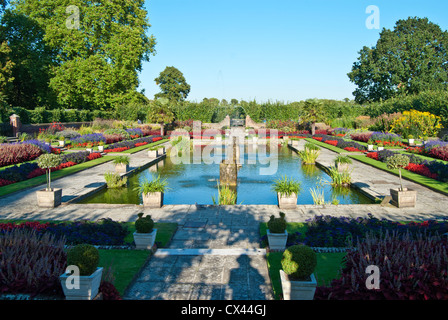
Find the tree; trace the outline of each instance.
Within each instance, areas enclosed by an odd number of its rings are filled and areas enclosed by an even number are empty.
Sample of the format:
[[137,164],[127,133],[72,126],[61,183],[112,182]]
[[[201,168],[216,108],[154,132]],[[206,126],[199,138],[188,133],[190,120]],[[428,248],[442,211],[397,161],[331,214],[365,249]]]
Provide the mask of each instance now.
[[360,50],[358,59],[353,65],[352,70],[348,75],[349,79],[359,87],[353,92],[356,102],[360,103],[385,100],[389,98],[403,94],[416,94],[428,89],[443,90],[447,89],[448,73],[448,66],[446,62],[448,58],[448,33],[426,18],[415,17],[404,20],[398,20],[393,30],[383,29],[376,46],[369,48],[365,46]]
[[179,102],[184,101],[187,97],[190,91],[190,85],[186,81],[182,73],[177,68],[170,66],[172,67],[166,67],[155,80],[156,84],[160,86],[161,92],[156,94],[155,93],[155,98],[166,98],[171,101]]
[[49,84],[51,76],[51,68],[55,65],[54,60],[56,56],[56,52],[50,49],[44,42],[44,31],[34,20],[10,10],[6,10],[1,21],[4,32],[2,33],[5,40],[11,50],[9,57],[13,65],[11,69],[11,75],[13,79],[5,88],[5,94],[10,105],[23,107],[29,109],[45,106],[54,106],[56,102],[53,91],[49,89]]
[[[59,103],[64,106],[75,108],[108,109],[118,103],[122,103],[124,98],[137,89],[139,84],[138,75],[142,68],[142,61],[149,61],[149,56],[154,53],[155,40],[153,36],[148,36],[146,32],[150,26],[148,22],[143,0],[132,1],[122,0],[94,2],[83,0],[16,0],[13,5],[16,12],[36,21],[45,32],[44,40],[46,44],[57,52],[56,64],[52,69],[52,77],[49,85],[55,91]],[[79,23],[71,23],[75,21],[79,17]]]
[[309,99],[304,102],[303,109],[303,115],[304,119],[310,123],[311,123],[311,132],[314,136],[315,132],[315,124],[318,122],[325,121],[326,118],[324,109],[322,101],[317,99]]
[[164,134],[164,126],[174,121],[174,114],[172,110],[171,103],[167,98],[160,98],[150,102],[149,109],[147,117],[147,121],[151,123],[155,123],[160,124],[161,128],[161,136],[165,135]]

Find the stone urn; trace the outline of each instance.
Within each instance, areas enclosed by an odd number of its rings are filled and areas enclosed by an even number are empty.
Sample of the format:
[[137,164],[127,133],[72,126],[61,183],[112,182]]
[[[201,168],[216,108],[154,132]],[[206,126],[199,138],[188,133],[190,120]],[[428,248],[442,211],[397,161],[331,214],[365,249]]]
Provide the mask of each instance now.
[[98,294],[102,276],[103,271],[103,267],[98,267],[94,273],[88,276],[79,276],[79,288],[71,288],[67,285],[70,280],[71,275],[64,273],[59,277],[64,294],[67,300],[91,300],[95,298]]
[[292,193],[291,195],[287,195],[279,193],[277,193],[278,201],[278,205],[280,209],[295,209],[297,208],[297,204],[298,196],[296,193]]
[[280,275],[283,294],[284,300],[313,300],[315,292],[317,286],[317,282],[314,274],[311,274],[309,281],[298,281],[289,279],[288,275],[282,270],[280,270]]
[[136,249],[141,250],[150,250],[153,246],[154,245],[157,232],[157,229],[152,229],[154,230],[150,233],[139,233],[135,232],[133,233],[134,241],[136,245]]
[[164,193],[162,192],[151,192],[149,193],[143,193],[142,195],[143,203],[144,207],[153,208],[161,208],[163,205],[163,201]]
[[285,250],[288,237],[288,234],[286,230],[282,233],[271,233],[269,229],[268,228],[267,233],[268,241],[270,250],[279,251]]
[[129,165],[127,164],[122,163],[120,164],[116,164],[115,167],[115,172],[120,173],[126,173],[129,169]]
[[49,208],[53,208],[59,206],[61,203],[62,193],[62,189],[60,188],[55,188],[47,192],[47,189],[43,189],[36,192],[37,196],[37,199],[38,207]]
[[392,204],[398,207],[398,208],[407,207],[415,207],[416,203],[417,191],[405,188],[402,189],[404,190],[394,189],[390,189],[390,194],[392,198]]

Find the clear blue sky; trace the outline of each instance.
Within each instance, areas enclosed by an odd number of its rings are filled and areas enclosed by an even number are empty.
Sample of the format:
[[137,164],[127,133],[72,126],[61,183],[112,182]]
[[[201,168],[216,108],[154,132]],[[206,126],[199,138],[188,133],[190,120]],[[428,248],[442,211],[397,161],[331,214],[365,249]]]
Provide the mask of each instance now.
[[[192,88],[187,100],[200,101],[205,97],[210,98],[266,101],[270,100],[297,101],[312,98],[344,99],[353,98],[352,93],[355,87],[346,76],[358,56],[358,51],[365,45],[370,47],[375,45],[383,28],[392,29],[397,20],[415,16],[426,17],[444,30],[448,30],[448,0],[391,0],[387,1],[379,0],[275,0],[150,0],[145,3],[151,27],[148,33],[154,35],[157,41],[156,55],[151,57],[151,61],[144,64],[140,77],[141,86],[148,98],[152,99],[159,89],[154,80],[166,66],[174,66],[182,72]],[[370,4],[379,8],[380,29],[368,29],[365,22],[370,15],[365,10]]]

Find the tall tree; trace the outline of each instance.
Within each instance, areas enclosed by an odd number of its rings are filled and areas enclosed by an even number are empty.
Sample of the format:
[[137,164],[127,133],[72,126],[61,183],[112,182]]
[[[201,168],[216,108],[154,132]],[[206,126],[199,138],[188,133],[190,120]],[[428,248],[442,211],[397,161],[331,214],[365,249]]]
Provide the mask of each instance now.
[[349,79],[359,87],[353,92],[356,101],[360,103],[384,100],[402,94],[415,94],[428,89],[443,90],[447,88],[448,74],[448,33],[426,18],[415,17],[404,20],[398,20],[393,30],[383,29],[376,46],[369,48],[365,46],[359,53],[358,59],[353,65],[352,70],[348,75]]
[[176,67],[170,66],[172,67],[166,67],[155,80],[156,84],[160,86],[161,92],[156,94],[155,93],[155,98],[166,98],[172,101],[180,102],[186,99],[190,91],[190,85],[186,81],[182,73]]
[[16,0],[12,3],[16,11],[34,20],[45,30],[44,42],[49,46],[57,51],[56,60],[57,65],[52,69],[52,77],[50,81],[50,87],[56,92],[59,103],[67,107],[82,108],[98,108],[107,109],[117,103],[121,103],[135,91],[139,85],[138,74],[141,70],[143,61],[149,61],[150,54],[155,54],[155,40],[153,36],[147,36],[146,31],[150,28],[143,0],[132,1],[122,0],[92,2],[87,0]]
[[40,26],[34,20],[10,10],[6,10],[1,20],[2,26],[4,30],[3,35],[11,50],[9,57],[14,66],[12,67],[11,72],[13,79],[5,88],[5,93],[7,97],[7,101],[10,105],[19,106],[30,109],[37,107],[44,106],[55,107],[55,97],[49,87],[49,83],[51,75],[51,67],[55,65],[54,61],[55,53],[44,42],[44,32]]

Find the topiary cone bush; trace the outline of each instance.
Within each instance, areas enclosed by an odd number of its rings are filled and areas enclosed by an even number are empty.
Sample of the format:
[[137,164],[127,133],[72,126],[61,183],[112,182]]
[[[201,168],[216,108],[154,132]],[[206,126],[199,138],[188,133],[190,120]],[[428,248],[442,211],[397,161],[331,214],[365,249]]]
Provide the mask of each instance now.
[[60,155],[52,154],[42,154],[37,160],[38,167],[46,170],[47,184],[47,191],[51,191],[51,169],[56,167],[60,165],[62,162],[62,158]]
[[317,257],[315,252],[309,247],[305,245],[294,245],[289,247],[284,251],[281,263],[283,271],[293,280],[302,281],[306,281],[310,280],[310,276],[314,271],[317,265]]
[[99,259],[99,253],[97,248],[92,245],[88,244],[79,244],[69,249],[67,253],[67,265],[74,265],[79,268],[80,276],[88,276],[94,273],[98,267]]
[[139,213],[138,216],[138,218],[135,223],[135,226],[137,233],[151,233],[153,230],[154,226],[154,222],[151,217],[152,216],[148,215],[145,217],[143,217],[143,213]]
[[286,229],[287,223],[285,219],[285,214],[282,212],[280,212],[280,216],[279,218],[275,218],[274,215],[271,215],[270,219],[267,224],[268,228],[271,233],[284,233]]

